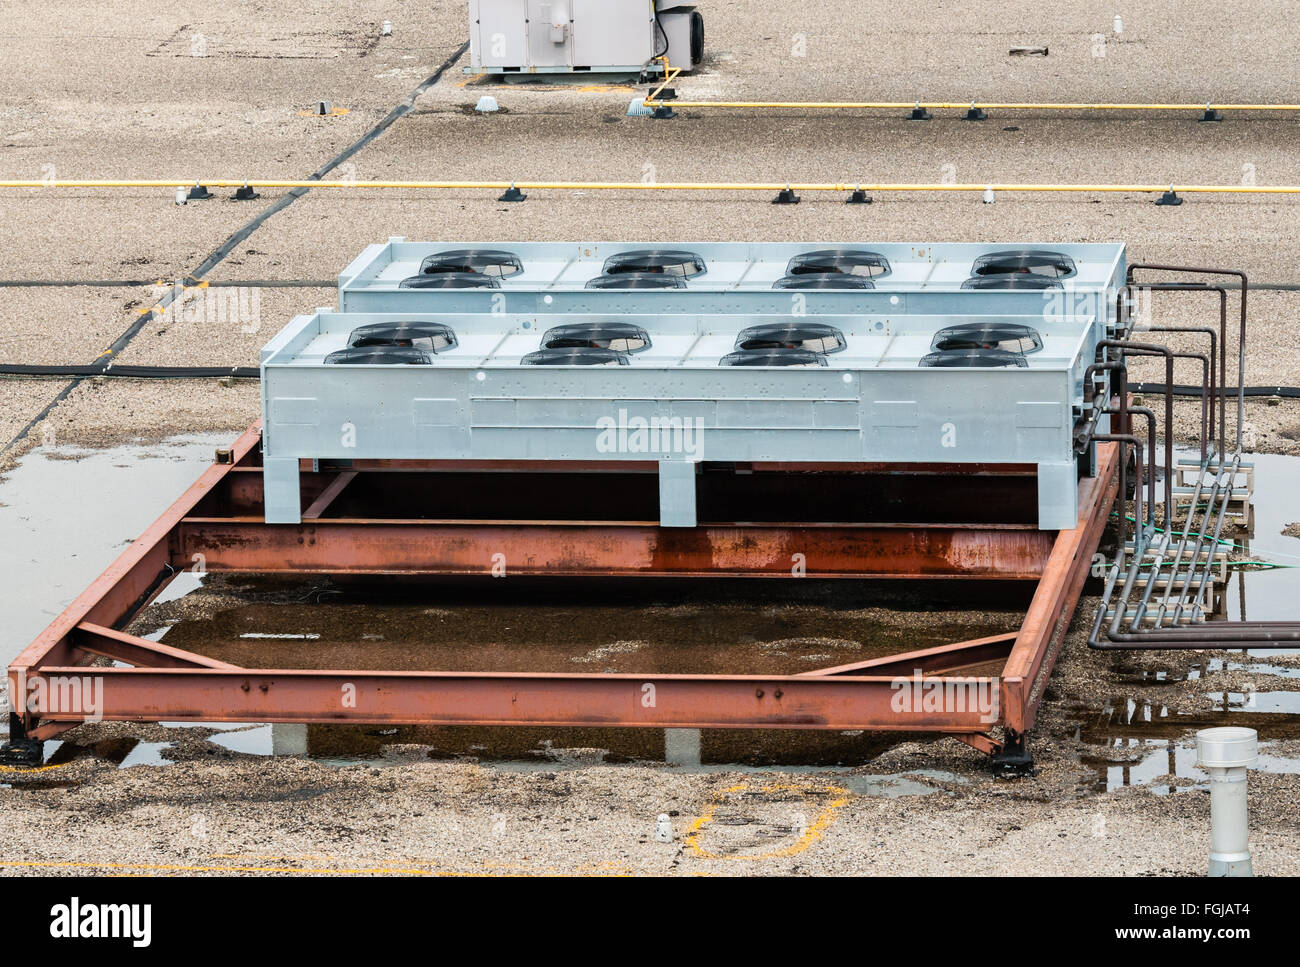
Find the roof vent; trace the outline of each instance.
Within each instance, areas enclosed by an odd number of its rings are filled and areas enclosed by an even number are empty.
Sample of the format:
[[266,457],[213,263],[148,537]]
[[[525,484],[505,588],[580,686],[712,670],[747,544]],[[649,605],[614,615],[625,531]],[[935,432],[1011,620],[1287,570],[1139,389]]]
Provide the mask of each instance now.
[[599,322],[559,326],[547,330],[540,343],[544,349],[597,348],[629,353],[641,352],[651,346],[649,334],[641,327],[625,323],[611,322]]
[[352,348],[375,347],[391,347],[414,348],[433,354],[456,347],[458,343],[456,335],[450,327],[439,323],[408,321],[395,323],[378,323],[359,327],[350,334],[347,344]]
[[523,265],[518,257],[508,251],[487,249],[459,249],[436,253],[424,259],[421,266],[421,274],[465,273],[482,275],[497,278],[507,278],[523,273]]
[[787,275],[822,274],[841,274],[873,278],[889,275],[892,271],[888,260],[881,254],[865,250],[841,248],[820,250],[798,255],[791,259],[786,270]]
[[839,352],[847,346],[842,332],[829,324],[811,323],[778,323],[761,325],[748,328],[740,332],[735,343],[735,349],[743,351],[764,350],[800,350],[822,354]]
[[498,279],[490,276],[469,272],[446,272],[442,273],[416,275],[402,280],[399,284],[399,288],[416,289],[459,288],[501,288]]
[[934,337],[930,349],[938,351],[993,349],[1019,353],[1029,353],[1041,350],[1043,345],[1039,333],[1031,327],[1014,324],[969,323],[946,328],[939,331]]
[[985,290],[1032,289],[1042,290],[1064,287],[1057,278],[1030,273],[1017,275],[994,275],[969,278],[962,283],[962,289]]
[[766,367],[793,367],[826,366],[827,362],[824,354],[805,349],[779,348],[765,349],[741,350],[725,355],[720,361],[720,366]]
[[397,346],[368,346],[364,347],[352,347],[329,353],[323,361],[327,364],[337,364],[358,365],[362,364],[393,365],[427,364],[431,362],[429,355],[421,349]]
[[614,254],[605,261],[603,271],[604,275],[616,275],[636,273],[667,275],[685,278],[705,274],[706,266],[703,258],[691,252],[682,250],[661,250],[647,249]]
[[581,347],[583,348],[545,348],[525,355],[521,361],[521,365],[544,366],[607,366],[614,365],[625,366],[629,365],[627,353],[604,348]]
[[1075,262],[1068,256],[1057,252],[1038,250],[1008,250],[979,256],[972,265],[971,276],[978,277],[1032,274],[1052,278],[1070,277],[1076,274]]
[[838,273],[826,272],[824,273],[810,273],[799,275],[787,275],[773,283],[773,289],[874,289],[875,285],[870,279],[860,276]]
[[681,276],[635,272],[633,273],[597,276],[586,283],[586,289],[684,289],[687,285]]
[[983,368],[1026,367],[1027,363],[1023,354],[996,349],[966,349],[930,353],[921,359],[919,365],[923,367],[950,368]]

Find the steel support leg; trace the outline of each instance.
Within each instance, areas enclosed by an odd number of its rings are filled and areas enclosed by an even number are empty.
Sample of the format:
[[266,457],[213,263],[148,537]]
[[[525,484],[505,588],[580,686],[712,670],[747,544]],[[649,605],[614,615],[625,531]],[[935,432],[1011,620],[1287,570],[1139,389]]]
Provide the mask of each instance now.
[[1038,527],[1044,530],[1067,530],[1076,526],[1078,510],[1077,497],[1077,466],[1073,460],[1057,463],[1038,463]]
[[664,527],[695,527],[697,523],[696,490],[696,463],[680,460],[660,460],[659,467],[660,524]]
[[301,508],[299,462],[297,458],[267,457],[264,461],[263,472],[265,508],[265,519],[267,524],[300,524],[302,519]]

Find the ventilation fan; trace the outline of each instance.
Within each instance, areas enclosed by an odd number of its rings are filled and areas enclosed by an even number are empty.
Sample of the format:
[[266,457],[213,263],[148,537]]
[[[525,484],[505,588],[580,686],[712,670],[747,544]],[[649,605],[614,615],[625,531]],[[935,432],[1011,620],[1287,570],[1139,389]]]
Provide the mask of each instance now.
[[1031,327],[1013,324],[969,323],[946,328],[939,331],[934,337],[930,349],[938,351],[993,349],[1019,353],[1029,353],[1041,350],[1043,345],[1039,333]]
[[635,250],[610,256],[604,263],[603,270],[604,275],[619,275],[633,273],[668,275],[684,278],[705,274],[706,268],[703,258],[691,252],[682,250]]
[[1075,262],[1068,256],[1056,252],[1037,250],[1009,250],[980,256],[973,262],[971,277],[979,277],[1029,274],[1054,278],[1070,277],[1076,274]]
[[437,253],[426,258],[421,265],[421,274],[433,274],[454,273],[477,274],[497,278],[507,278],[523,273],[523,265],[518,257],[508,251],[487,249],[459,249]]
[[827,366],[825,354],[805,349],[789,348],[772,348],[768,349],[740,350],[726,355],[720,361],[720,366],[733,366],[756,367],[760,366],[787,367]]
[[353,365],[362,364],[395,365],[427,364],[431,362],[430,356],[421,349],[399,346],[366,346],[348,348],[329,353],[323,361],[327,364],[344,364]]
[[399,288],[416,289],[459,288],[500,288],[500,282],[495,278],[487,275],[465,272],[447,272],[441,273],[416,275],[402,280],[399,284]]
[[1028,367],[1023,354],[996,349],[963,349],[949,351],[933,352],[923,357],[918,364],[922,367],[949,368],[979,368]]
[[458,343],[456,335],[450,327],[439,323],[408,321],[395,323],[380,323],[363,326],[353,330],[349,337],[348,345],[353,348],[390,346],[415,348],[433,354],[456,347]]
[[591,289],[683,289],[687,287],[685,281],[681,276],[644,273],[629,273],[598,276],[588,281],[585,287]]
[[1056,278],[1029,273],[1018,275],[992,275],[967,279],[962,284],[962,289],[981,290],[1034,289],[1040,290],[1058,288],[1063,288],[1062,283]]
[[787,275],[773,283],[773,289],[874,289],[875,285],[870,279],[859,276],[836,273],[809,273],[801,275]]
[[741,351],[790,349],[808,351],[820,354],[839,352],[847,346],[842,332],[833,326],[819,323],[776,323],[751,327],[739,332],[734,348]]
[[629,365],[627,353],[605,348],[582,347],[584,348],[545,348],[525,355],[521,361],[521,365],[544,366],[565,366],[569,365],[584,366],[616,365],[625,366]]
[[614,322],[598,322],[559,326],[549,329],[543,336],[541,343],[543,349],[597,348],[629,353],[641,352],[651,346],[649,334],[641,327],[629,324]]
[[825,274],[840,274],[873,278],[889,275],[891,270],[888,260],[881,254],[865,250],[849,249],[827,249],[797,255],[790,260],[786,270],[786,275]]

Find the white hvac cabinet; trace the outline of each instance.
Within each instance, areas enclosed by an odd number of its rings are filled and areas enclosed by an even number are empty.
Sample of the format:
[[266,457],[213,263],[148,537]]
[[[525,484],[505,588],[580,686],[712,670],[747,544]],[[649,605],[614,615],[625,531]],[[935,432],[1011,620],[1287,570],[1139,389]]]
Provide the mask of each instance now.
[[656,17],[655,0],[469,0],[471,71],[503,74],[558,73],[638,73],[654,64],[654,58],[670,53],[670,35],[688,38],[685,44],[678,40],[680,59],[673,57],[671,62],[688,70],[698,58],[699,39],[693,47],[689,42],[689,26],[685,33],[680,23],[684,8],[661,3]]

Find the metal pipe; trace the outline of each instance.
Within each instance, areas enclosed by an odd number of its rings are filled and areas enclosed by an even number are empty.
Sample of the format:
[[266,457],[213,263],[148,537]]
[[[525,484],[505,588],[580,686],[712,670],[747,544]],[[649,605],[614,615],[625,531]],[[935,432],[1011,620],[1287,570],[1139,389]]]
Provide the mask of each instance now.
[[[1132,280],[1134,270],[1149,267],[1139,263],[1128,267],[1126,274],[1126,286],[1117,301],[1136,287],[1150,291],[1173,292],[1216,292],[1219,296],[1219,381],[1219,428],[1218,439],[1219,459],[1221,464],[1225,457],[1224,449],[1226,437],[1226,386],[1227,304],[1227,288],[1221,285],[1210,285],[1200,282],[1147,283],[1136,285]],[[1213,356],[1215,343],[1213,334],[1211,340],[1211,355]]]
[[1253,872],[1249,843],[1247,800],[1247,769],[1257,764],[1257,733],[1253,729],[1238,727],[1222,727],[1201,730],[1196,733],[1198,766],[1210,775],[1211,848],[1207,875],[1213,877],[1251,877]]
[[[1240,452],[1244,419],[1245,362],[1247,319],[1248,278],[1245,271],[1207,267],[1178,266],[1152,263],[1135,263],[1127,267],[1126,280],[1132,282],[1133,273],[1140,270],[1182,272],[1186,273],[1233,277],[1240,281],[1240,323],[1238,365],[1239,374],[1238,389],[1237,451]],[[1226,344],[1221,347],[1226,357]],[[1223,383],[1226,387],[1226,376]]]
[[1210,353],[1208,357],[1203,354],[1184,354],[1190,357],[1202,359],[1203,364],[1202,385],[1201,456],[1203,468],[1208,456],[1207,444],[1213,444],[1215,439],[1214,425],[1216,384],[1214,362],[1217,357],[1216,353],[1217,341],[1215,331],[1209,327],[1191,327],[1153,326],[1143,331],[1196,333],[1208,334],[1210,338]]

